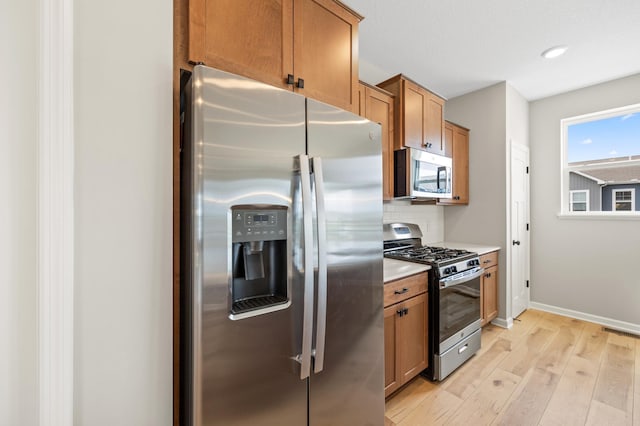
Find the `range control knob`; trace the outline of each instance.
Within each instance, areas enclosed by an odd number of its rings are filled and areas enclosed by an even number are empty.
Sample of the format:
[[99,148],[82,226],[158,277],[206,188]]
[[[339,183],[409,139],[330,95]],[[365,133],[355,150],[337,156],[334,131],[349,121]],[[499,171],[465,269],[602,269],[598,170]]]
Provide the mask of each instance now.
[[479,261],[477,260],[471,260],[467,263],[469,267],[474,266],[475,266],[479,264]]
[[451,273],[451,268],[447,267],[446,269],[445,267],[443,271],[444,275],[447,275]]
[[457,273],[457,268],[456,266],[452,266],[451,269],[451,273]]

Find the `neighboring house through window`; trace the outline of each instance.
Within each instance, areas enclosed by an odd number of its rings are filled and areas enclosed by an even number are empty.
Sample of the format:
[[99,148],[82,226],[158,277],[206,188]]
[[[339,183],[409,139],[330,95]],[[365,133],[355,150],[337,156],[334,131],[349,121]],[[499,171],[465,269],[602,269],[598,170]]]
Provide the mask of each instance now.
[[571,190],[570,193],[570,211],[589,211],[589,190]]
[[630,212],[640,215],[640,206],[635,197],[636,189],[640,189],[640,104],[561,120],[563,145],[562,150],[563,163],[562,178],[562,212],[590,214],[596,212]]
[[612,201],[613,199],[612,208],[613,211],[631,211],[636,209],[634,208],[635,202],[635,188],[629,189],[617,189],[612,191],[613,194]]

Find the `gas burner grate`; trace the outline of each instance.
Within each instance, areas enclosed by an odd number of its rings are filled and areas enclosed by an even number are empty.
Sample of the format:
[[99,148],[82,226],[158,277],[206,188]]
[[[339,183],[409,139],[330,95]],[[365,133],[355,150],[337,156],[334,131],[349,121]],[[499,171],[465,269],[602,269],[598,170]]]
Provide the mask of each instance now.
[[435,264],[441,262],[445,262],[453,260],[462,259],[469,256],[475,256],[476,254],[466,250],[454,249],[450,249],[442,247],[432,246],[425,246],[396,250],[386,252],[384,256],[391,258],[412,261],[420,263]]

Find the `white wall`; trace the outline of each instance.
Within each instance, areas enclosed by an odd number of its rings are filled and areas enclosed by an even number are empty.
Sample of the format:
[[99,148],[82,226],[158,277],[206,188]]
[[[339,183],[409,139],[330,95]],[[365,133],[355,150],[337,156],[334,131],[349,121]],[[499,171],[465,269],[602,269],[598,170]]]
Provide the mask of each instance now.
[[96,426],[129,425],[169,425],[172,421],[172,92],[173,1],[168,0],[108,1],[84,0],[75,2],[75,229],[75,424]]
[[640,328],[640,275],[637,270],[640,251],[640,221],[560,219],[557,215],[560,210],[560,119],[640,102],[640,74],[532,102],[530,106],[531,168],[531,218],[532,224],[531,301],[633,324]]
[[0,99],[0,216],[0,426],[29,425],[37,424],[38,393],[37,380],[37,299],[36,276],[36,176],[37,119],[38,43],[38,2],[33,0],[0,2],[0,80],[2,84]]
[[413,223],[418,224],[423,234],[422,241],[424,245],[444,241],[444,207],[426,204],[411,204],[411,202],[406,200],[395,200],[384,203],[384,223],[398,222]]
[[529,146],[529,102],[511,85],[508,82],[505,86],[506,90],[506,129],[507,141],[513,141],[521,145]]
[[507,84],[503,82],[478,91],[448,100],[445,109],[446,119],[470,129],[469,152],[469,206],[447,206],[445,212],[445,237],[447,241],[454,241],[492,245],[501,247],[499,258],[499,318],[506,319],[505,291],[507,282],[505,245],[506,237],[506,132],[506,90]]

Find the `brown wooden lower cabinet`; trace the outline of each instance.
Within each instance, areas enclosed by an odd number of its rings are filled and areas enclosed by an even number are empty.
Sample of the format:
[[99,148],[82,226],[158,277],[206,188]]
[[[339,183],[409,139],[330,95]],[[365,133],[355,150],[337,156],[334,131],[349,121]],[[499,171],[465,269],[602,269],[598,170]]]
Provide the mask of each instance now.
[[[385,378],[385,396],[389,395],[417,375],[428,366],[428,342],[427,338],[428,326],[428,295],[426,291],[427,273],[426,272],[385,284],[385,295],[391,293],[395,297],[385,297],[384,322]],[[400,301],[398,296],[403,294],[408,296]],[[416,281],[421,285],[416,287]]]
[[485,268],[485,272],[481,278],[481,325],[484,326],[492,320],[497,317],[498,311],[498,251],[494,251],[480,256],[480,264]]

